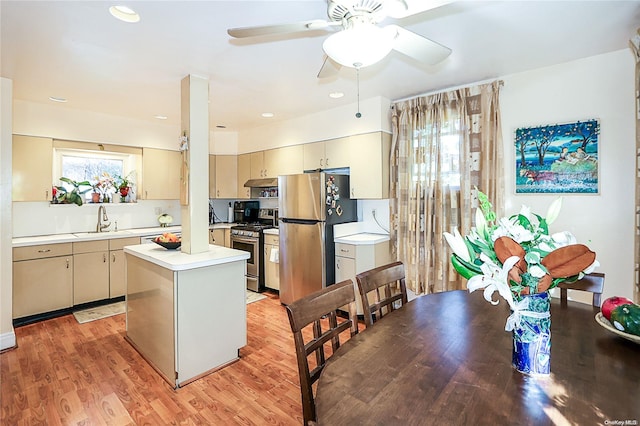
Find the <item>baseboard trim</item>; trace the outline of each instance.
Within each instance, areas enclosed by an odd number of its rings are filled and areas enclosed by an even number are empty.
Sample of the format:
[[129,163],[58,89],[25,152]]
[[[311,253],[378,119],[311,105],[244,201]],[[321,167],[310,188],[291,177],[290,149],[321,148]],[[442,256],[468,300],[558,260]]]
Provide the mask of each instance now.
[[16,341],[15,332],[12,330],[11,332],[2,334],[0,336],[0,351],[2,351],[10,349],[15,347],[16,345]]

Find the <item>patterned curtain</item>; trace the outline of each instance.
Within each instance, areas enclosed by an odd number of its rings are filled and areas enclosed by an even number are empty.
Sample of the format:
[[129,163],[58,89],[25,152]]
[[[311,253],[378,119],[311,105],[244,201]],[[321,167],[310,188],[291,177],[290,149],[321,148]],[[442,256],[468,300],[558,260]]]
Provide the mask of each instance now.
[[[634,54],[636,60],[635,75],[636,118],[636,164],[637,170],[635,186],[635,193],[636,215],[640,216],[640,29],[634,37],[630,40],[630,46]],[[635,237],[634,249],[635,253],[635,272],[634,301],[640,302],[640,235],[639,228],[640,218],[636,216],[636,229],[634,233]]]
[[499,102],[499,92],[503,81],[496,82],[397,102],[392,105],[392,123],[393,129],[391,155],[390,198],[391,241],[396,259],[405,263],[407,286],[418,295],[464,288],[464,281],[453,268],[449,260],[451,253],[442,232],[452,232],[456,226],[464,236],[473,225],[477,203],[477,189],[487,194],[497,214],[502,215],[504,187],[503,154]]

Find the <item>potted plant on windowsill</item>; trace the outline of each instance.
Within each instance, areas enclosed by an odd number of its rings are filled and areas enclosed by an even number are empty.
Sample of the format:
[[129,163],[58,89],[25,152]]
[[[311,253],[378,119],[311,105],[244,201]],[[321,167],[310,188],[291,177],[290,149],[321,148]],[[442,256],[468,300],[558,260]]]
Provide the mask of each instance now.
[[[92,184],[88,181],[77,182],[71,179],[65,177],[61,177],[60,180],[72,186],[72,190],[68,190],[68,188],[64,186],[56,186],[56,194],[58,203],[65,204],[75,204],[79,206],[83,205],[83,194],[91,190]],[[83,186],[88,188],[84,189],[81,189]]]
[[119,176],[116,177],[116,184],[115,184],[117,191],[120,195],[121,202],[127,202],[127,197],[132,188],[133,184],[132,178],[130,174],[125,177]]

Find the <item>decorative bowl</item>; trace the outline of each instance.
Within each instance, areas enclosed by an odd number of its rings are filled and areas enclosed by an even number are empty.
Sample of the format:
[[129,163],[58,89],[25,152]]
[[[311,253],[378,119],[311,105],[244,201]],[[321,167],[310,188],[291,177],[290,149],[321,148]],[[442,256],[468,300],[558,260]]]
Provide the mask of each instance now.
[[179,248],[181,245],[181,241],[175,242],[163,242],[156,239],[154,239],[153,242],[167,249],[172,250]]
[[611,323],[611,322],[604,317],[600,311],[595,317],[597,323],[606,329],[619,336],[636,343],[640,344],[640,336],[630,334],[617,329]]

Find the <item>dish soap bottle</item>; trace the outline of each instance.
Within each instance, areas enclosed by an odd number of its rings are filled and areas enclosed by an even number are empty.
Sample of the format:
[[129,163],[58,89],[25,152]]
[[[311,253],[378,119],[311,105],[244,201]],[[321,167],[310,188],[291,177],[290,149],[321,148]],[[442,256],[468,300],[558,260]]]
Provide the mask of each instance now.
[[232,206],[230,202],[228,204],[228,223],[233,223],[234,217],[234,211]]

